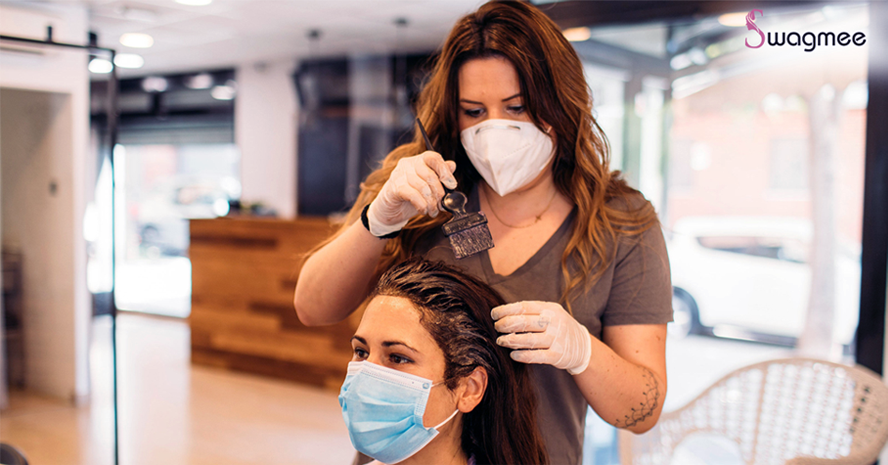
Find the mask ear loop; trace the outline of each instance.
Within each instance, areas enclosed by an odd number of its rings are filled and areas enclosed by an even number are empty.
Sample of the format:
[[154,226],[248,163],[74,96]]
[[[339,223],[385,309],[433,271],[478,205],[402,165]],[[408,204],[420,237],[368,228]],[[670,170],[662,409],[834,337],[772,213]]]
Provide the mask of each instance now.
[[[433,427],[435,430],[438,430],[452,419],[459,413],[459,409],[457,408],[449,417],[439,424],[437,426]],[[444,384],[447,380],[442,380],[441,382],[433,384],[431,387],[433,388],[433,387]]]
[[433,428],[436,430],[438,430],[456,416],[459,411],[457,408],[448,418]]

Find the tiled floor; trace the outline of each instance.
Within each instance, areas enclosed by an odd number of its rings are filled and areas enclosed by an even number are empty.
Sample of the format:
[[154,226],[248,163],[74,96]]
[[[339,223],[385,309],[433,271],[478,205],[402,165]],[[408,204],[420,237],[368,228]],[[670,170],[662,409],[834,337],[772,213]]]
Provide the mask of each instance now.
[[[340,412],[335,393],[282,381],[191,365],[189,361],[189,331],[186,321],[123,313],[118,319],[118,347],[120,463],[126,465],[149,464],[210,464],[219,465],[252,464],[348,464],[354,456]],[[113,421],[111,377],[110,318],[100,317],[94,321],[91,360],[93,397],[89,406],[73,407],[61,401],[21,392],[11,392],[9,408],[0,414],[0,439],[23,449],[32,465],[113,465]]]

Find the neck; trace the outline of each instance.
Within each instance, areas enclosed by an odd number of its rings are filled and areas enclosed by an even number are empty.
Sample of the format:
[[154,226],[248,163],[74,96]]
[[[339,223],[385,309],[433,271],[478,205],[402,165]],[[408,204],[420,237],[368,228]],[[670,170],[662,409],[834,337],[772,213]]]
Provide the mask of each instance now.
[[466,465],[468,460],[461,446],[462,418],[462,414],[457,414],[457,416],[440,429],[439,433],[429,444],[412,456],[397,464],[399,465]]
[[558,192],[551,169],[547,169],[538,177],[517,191],[501,196],[497,193],[484,181],[480,181],[481,200],[486,203],[495,212],[496,216],[509,223],[516,225],[529,223],[551,206],[554,200],[556,204],[561,196]]

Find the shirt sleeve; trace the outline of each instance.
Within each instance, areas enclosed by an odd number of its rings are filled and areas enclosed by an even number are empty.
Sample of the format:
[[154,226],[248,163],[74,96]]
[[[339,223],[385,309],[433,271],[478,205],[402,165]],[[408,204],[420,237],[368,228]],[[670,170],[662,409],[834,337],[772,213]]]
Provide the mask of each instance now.
[[669,263],[663,233],[658,223],[638,236],[625,236],[618,241],[618,250],[615,258],[612,285],[602,320],[603,326],[634,324],[664,324],[672,321],[672,289]]

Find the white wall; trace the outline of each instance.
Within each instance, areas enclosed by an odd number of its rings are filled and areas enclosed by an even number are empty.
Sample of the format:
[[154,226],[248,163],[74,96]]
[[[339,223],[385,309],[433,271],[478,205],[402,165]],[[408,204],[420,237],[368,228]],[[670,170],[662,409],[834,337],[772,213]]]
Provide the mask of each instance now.
[[242,199],[246,202],[261,202],[275,209],[281,218],[295,218],[297,210],[296,187],[297,107],[297,98],[292,75],[294,68],[294,62],[243,65],[236,70],[238,87],[235,108],[235,140],[241,152],[241,167]]
[[[87,154],[89,115],[89,79],[86,67],[88,56],[85,51],[52,47],[24,47],[12,42],[4,42],[0,55],[0,157],[4,165],[0,173],[0,199],[3,213],[3,243],[20,247],[24,255],[24,302],[25,374],[28,387],[47,394],[77,401],[85,400],[89,392],[88,352],[89,344],[90,302],[85,279],[86,251],[82,230],[86,188],[85,175],[87,163],[93,162]],[[0,32],[5,35],[44,39],[47,25],[53,25],[55,41],[83,44],[87,39],[87,12],[82,6],[17,5],[0,5]],[[57,190],[53,196],[49,189],[50,182],[55,182]]]

